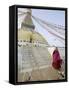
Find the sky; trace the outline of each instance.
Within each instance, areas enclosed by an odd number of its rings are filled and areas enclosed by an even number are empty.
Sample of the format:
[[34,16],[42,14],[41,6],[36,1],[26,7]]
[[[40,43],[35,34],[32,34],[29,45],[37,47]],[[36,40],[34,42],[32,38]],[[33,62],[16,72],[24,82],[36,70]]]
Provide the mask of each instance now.
[[[65,11],[55,10],[48,10],[44,9],[46,10],[41,9],[43,10],[39,9],[32,9],[32,15],[41,19],[42,20],[55,24],[65,26]],[[64,47],[65,45],[64,41],[58,38],[51,34],[45,29],[41,26],[33,19],[32,19],[35,26],[35,30],[41,34],[42,34],[42,36],[46,39],[49,44],[49,45],[53,46]],[[18,28],[20,26],[21,20],[24,20],[22,18],[24,17],[18,17],[21,19],[18,19]],[[26,11],[24,10],[22,9],[22,11]],[[64,37],[65,37],[65,36],[64,35]]]
[[65,23],[65,12],[64,11],[54,10],[44,10],[36,9],[32,9],[32,14],[37,17],[42,19],[43,20],[53,23],[59,25],[63,25],[64,27]]

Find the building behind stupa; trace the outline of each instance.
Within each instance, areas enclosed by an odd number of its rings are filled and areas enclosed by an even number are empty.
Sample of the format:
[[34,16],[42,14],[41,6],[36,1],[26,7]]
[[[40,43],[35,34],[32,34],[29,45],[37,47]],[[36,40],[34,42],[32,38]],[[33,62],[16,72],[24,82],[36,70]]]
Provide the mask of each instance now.
[[48,46],[48,43],[40,33],[35,31],[35,26],[32,20],[32,18],[31,13],[32,13],[31,9],[27,9],[27,13],[26,11],[25,17],[21,24],[21,28],[18,31],[18,82],[29,81],[33,81],[48,80],[54,80],[56,79],[58,75],[56,71],[52,69],[54,68],[51,67],[52,58],[49,52],[47,47],[45,46]]

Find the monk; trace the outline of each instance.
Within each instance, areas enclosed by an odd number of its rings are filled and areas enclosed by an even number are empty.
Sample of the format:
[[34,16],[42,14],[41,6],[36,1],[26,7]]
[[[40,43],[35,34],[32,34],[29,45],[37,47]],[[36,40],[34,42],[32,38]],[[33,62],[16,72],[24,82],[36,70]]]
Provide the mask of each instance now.
[[53,61],[52,65],[54,68],[59,70],[61,68],[62,60],[59,53],[57,46],[53,53]]
[[52,57],[53,55],[53,60],[52,64],[53,68],[59,71],[62,77],[64,77],[61,71],[61,67],[62,63],[63,60],[61,59],[57,46],[56,49],[54,51]]

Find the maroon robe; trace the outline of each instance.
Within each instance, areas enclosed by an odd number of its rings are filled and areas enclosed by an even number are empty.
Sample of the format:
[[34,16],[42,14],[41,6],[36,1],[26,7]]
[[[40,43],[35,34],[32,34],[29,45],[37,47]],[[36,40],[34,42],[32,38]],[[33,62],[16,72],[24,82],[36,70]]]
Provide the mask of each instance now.
[[52,65],[54,68],[59,70],[61,68],[62,60],[61,58],[58,50],[54,50],[53,55],[53,60]]

